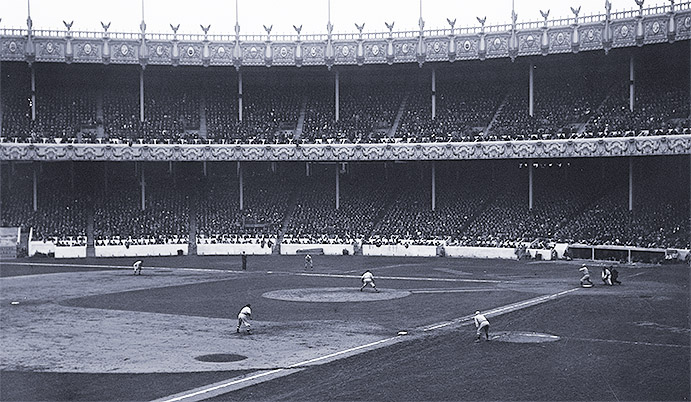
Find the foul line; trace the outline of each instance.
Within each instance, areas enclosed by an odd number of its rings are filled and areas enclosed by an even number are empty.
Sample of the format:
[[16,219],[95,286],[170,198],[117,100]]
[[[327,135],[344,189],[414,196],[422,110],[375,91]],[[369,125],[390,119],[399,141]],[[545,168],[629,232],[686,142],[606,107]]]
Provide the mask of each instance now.
[[[284,368],[276,369],[254,375],[244,378],[210,385],[189,393],[182,394],[171,398],[159,399],[160,401],[173,402],[190,399],[195,400],[205,399],[212,395],[203,395],[210,393],[235,385],[254,380],[263,377],[295,369],[303,369],[307,365],[359,350],[369,348],[399,338],[396,336],[355,347],[316,358],[297,363]],[[288,375],[293,373],[284,373]],[[196,398],[200,396],[204,396],[201,398]]]
[[[549,295],[545,295],[519,302],[513,303],[508,305],[495,308],[484,312],[484,316],[496,316],[523,308],[543,303],[553,299],[575,291],[581,289],[580,286],[579,288],[575,288]],[[470,314],[454,320],[422,328],[423,331],[426,332],[452,325],[470,321],[474,316]]]

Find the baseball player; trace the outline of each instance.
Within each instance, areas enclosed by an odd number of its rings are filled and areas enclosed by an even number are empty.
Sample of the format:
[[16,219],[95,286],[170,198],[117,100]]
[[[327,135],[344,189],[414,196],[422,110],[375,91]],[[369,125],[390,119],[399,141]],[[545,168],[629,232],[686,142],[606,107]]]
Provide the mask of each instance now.
[[142,262],[141,260],[137,260],[133,265],[134,275],[141,275],[141,266]]
[[475,342],[479,342],[481,338],[481,335],[484,331],[486,342],[490,340],[488,333],[490,324],[486,317],[479,312],[481,311],[476,311],[474,317],[474,322],[477,328],[476,335],[477,337]]
[[362,285],[360,289],[360,291],[364,291],[363,290],[367,285],[371,285],[373,289],[377,292],[379,292],[374,282],[373,274],[368,270],[366,271],[365,271],[361,277]]
[[305,270],[313,270],[312,258],[310,254],[307,254],[305,257],[305,267],[304,265]]
[[580,280],[580,283],[582,287],[592,287],[593,285],[592,281],[590,280],[590,276],[589,271],[586,265],[584,263],[581,268],[579,270],[582,274],[583,275]]
[[247,303],[240,311],[238,315],[238,322],[236,330],[236,334],[240,332],[240,328],[243,324],[247,330],[247,334],[251,334],[251,327],[249,321],[251,318],[251,305]]
[[611,271],[606,267],[602,267],[601,278],[602,276],[602,281],[607,285],[612,286],[613,284],[611,280]]

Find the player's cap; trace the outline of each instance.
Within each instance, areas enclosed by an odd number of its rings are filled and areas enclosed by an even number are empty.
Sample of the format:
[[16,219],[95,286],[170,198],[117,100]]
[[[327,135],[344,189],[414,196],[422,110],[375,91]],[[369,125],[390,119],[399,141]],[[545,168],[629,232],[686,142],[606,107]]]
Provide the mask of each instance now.
[[582,267],[586,267],[586,264],[582,264]]
[[475,311],[475,313],[476,315],[481,313],[480,312],[479,310],[477,311]]

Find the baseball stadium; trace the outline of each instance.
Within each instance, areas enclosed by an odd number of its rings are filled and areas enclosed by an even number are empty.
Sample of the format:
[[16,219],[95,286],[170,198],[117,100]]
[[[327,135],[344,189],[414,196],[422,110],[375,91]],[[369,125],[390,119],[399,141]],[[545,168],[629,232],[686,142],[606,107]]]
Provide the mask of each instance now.
[[334,33],[330,15],[323,33],[275,34],[252,35],[241,32],[236,6],[234,33],[217,33],[206,26],[197,34],[148,31],[143,12],[139,32],[118,32],[102,21],[102,32],[74,29],[71,21],[58,30],[34,27],[29,13],[25,28],[0,27],[0,401],[506,401],[688,401],[691,397],[691,332],[689,276],[691,264],[691,1],[668,1],[658,6],[636,0],[632,9],[616,11],[608,0],[597,14],[584,15],[574,6],[566,19],[539,9],[542,19],[519,22],[514,9],[507,25],[477,17],[477,25],[426,29],[421,0],[419,30],[365,30],[363,23],[347,33]]

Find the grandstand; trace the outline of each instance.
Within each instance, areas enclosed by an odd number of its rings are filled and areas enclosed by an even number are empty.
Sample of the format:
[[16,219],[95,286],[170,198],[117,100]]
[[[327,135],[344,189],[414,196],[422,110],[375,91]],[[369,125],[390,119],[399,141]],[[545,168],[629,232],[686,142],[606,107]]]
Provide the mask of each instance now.
[[[427,36],[427,53],[414,60],[403,54],[372,54],[373,38],[364,64],[342,55],[269,68],[280,57],[228,61],[187,52],[176,60],[169,51],[143,58],[117,51],[108,60],[87,54],[85,45],[104,50],[103,40],[77,36],[52,38],[70,41],[73,55],[63,46],[55,57],[46,55],[49,38],[27,34],[35,51],[10,32],[0,32],[0,143],[2,191],[1,226],[32,230],[28,253],[42,252],[68,256],[74,247],[80,256],[125,253],[152,253],[195,253],[215,244],[213,253],[238,254],[251,244],[255,253],[286,252],[282,245],[306,244],[332,252],[365,253],[370,249],[428,247],[421,255],[447,255],[445,247],[530,248],[540,258],[563,257],[563,249],[607,248],[641,252],[649,260],[659,260],[668,249],[681,250],[686,257],[691,246],[690,189],[691,119],[689,2],[676,9],[651,9],[634,20],[648,25],[674,17],[680,22],[674,32],[644,31],[641,37],[623,37],[617,26],[629,26],[630,16],[602,16],[603,20],[549,28],[556,33],[610,23],[619,36],[591,44],[587,36],[566,50],[557,42],[544,48],[487,46],[483,53],[475,34],[469,48],[475,53],[438,55],[435,44],[449,38],[465,45],[461,31]],[[493,38],[526,37],[531,31],[514,25]],[[149,46],[179,46],[176,41],[160,39]],[[404,36],[391,43],[411,44],[417,39]],[[358,43],[336,38],[341,47]],[[334,45],[329,34],[324,49]],[[240,43],[227,42],[227,50]]]

